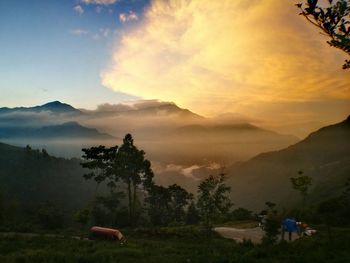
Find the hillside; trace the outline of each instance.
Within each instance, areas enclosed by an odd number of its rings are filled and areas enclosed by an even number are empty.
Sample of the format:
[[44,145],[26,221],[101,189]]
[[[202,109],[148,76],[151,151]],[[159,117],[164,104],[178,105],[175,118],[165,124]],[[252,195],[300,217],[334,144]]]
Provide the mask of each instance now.
[[7,199],[16,201],[18,205],[18,210],[23,212],[28,208],[34,209],[45,202],[51,202],[57,205],[64,211],[72,211],[87,205],[92,200],[95,190],[96,185],[92,182],[83,179],[84,170],[80,166],[80,160],[76,159],[67,160],[67,159],[53,157],[39,151],[11,146],[6,144],[0,143],[0,191]]
[[248,161],[233,165],[229,169],[229,176],[228,183],[232,188],[232,198],[237,205],[255,209],[262,208],[265,201],[271,201],[283,205],[296,204],[300,199],[298,193],[292,189],[289,178],[297,175],[297,171],[303,171],[305,175],[311,176],[315,181],[311,190],[309,201],[314,202],[340,194],[347,178],[350,174],[350,116],[347,119],[340,123],[322,128],[311,134],[305,139],[300,142],[280,151],[271,152],[260,154]]

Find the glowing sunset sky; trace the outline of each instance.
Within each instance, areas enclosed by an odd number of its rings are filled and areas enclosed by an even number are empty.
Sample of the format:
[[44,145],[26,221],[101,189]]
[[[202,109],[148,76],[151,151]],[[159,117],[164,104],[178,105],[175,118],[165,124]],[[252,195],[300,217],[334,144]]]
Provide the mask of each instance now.
[[[154,0],[148,1],[128,0],[93,0],[65,1],[4,1],[0,2],[0,24],[2,59],[0,58],[0,87],[3,93],[0,99],[1,106],[31,105],[59,99],[78,107],[94,108],[102,102],[116,103],[130,99],[158,99],[164,101],[172,101],[202,115],[211,116],[227,112],[238,113],[260,119],[275,122],[283,120],[287,122],[319,121],[326,123],[338,121],[350,114],[350,71],[340,69],[346,56],[341,51],[331,48],[325,43],[327,39],[301,17],[294,5],[297,0],[229,0],[223,1],[201,0]],[[19,17],[20,21],[25,18],[27,23],[14,22]],[[13,17],[18,11],[22,16]]]

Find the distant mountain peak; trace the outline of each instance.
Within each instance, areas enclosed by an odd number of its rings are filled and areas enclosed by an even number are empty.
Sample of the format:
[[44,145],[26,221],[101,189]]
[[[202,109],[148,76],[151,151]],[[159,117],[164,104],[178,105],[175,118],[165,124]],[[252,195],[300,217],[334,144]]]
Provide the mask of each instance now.
[[6,107],[0,108],[0,113],[22,112],[34,112],[49,111],[53,113],[54,114],[68,113],[69,114],[81,114],[80,110],[77,109],[68,104],[60,102],[61,101],[53,101],[45,104],[31,107],[20,107],[10,108]]
[[46,110],[46,109],[51,111],[54,112],[80,112],[80,111],[68,104],[60,102],[61,101],[51,101],[53,102],[49,102],[40,106],[33,107],[33,108],[38,109],[42,109]]
[[41,105],[42,107],[53,106],[68,106],[72,107],[71,105],[64,103],[61,102],[56,100],[56,101],[49,102],[42,105]]

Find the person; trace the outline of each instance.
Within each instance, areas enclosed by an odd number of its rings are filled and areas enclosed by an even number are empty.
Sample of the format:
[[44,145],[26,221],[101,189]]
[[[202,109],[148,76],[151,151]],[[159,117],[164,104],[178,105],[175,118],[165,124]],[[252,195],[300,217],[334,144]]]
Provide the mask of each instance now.
[[295,219],[293,218],[286,218],[282,223],[282,240],[286,239],[285,238],[285,232],[288,232],[289,241],[293,240],[292,239],[292,233],[294,232],[298,234],[299,236],[299,228]]

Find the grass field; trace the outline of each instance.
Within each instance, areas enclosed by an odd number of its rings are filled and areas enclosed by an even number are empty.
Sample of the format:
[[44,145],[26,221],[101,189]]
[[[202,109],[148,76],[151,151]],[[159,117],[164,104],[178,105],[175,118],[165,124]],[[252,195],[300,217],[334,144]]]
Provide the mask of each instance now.
[[116,243],[101,241],[94,241],[78,240],[68,237],[22,236],[24,235],[0,236],[0,263],[10,262],[23,263],[31,262],[35,263],[48,262],[77,262],[81,263],[96,262],[170,262],[228,262],[288,262],[292,263],[311,262],[319,263],[328,262],[346,263],[350,262],[350,229],[335,229],[331,241],[325,231],[314,237],[301,239],[292,243],[281,243],[273,246],[253,245],[248,242],[239,245],[233,241],[215,237],[210,242],[203,236],[188,229],[174,228],[168,228],[149,231],[145,230],[131,231],[124,231],[128,239],[127,244],[122,246]]

